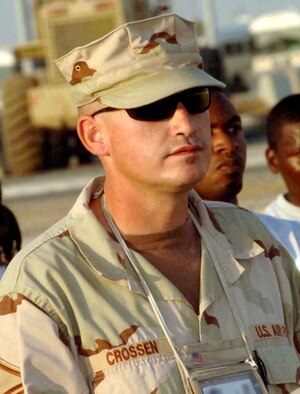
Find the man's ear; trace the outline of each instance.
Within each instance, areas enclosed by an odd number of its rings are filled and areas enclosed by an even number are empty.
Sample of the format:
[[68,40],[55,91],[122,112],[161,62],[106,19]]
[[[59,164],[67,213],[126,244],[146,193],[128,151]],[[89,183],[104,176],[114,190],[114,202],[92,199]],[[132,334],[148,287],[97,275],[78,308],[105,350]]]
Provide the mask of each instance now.
[[107,140],[106,125],[104,121],[100,117],[96,119],[89,115],[83,115],[79,117],[77,124],[77,132],[80,139],[82,143],[88,151],[97,156],[104,156],[108,154],[108,147]]
[[274,173],[278,173],[280,172],[279,168],[277,152],[269,147],[268,146],[265,153],[268,166],[270,170]]

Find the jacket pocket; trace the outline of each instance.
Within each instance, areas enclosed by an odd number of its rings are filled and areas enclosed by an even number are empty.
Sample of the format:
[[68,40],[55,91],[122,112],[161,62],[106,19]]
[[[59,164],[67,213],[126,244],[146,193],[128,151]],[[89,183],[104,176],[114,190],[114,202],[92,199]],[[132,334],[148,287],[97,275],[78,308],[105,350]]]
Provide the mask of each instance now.
[[295,349],[286,341],[279,341],[271,340],[263,343],[256,343],[256,347],[257,353],[259,357],[263,362],[265,366],[267,373],[267,377],[270,384],[297,383],[297,371],[300,370],[300,363]]

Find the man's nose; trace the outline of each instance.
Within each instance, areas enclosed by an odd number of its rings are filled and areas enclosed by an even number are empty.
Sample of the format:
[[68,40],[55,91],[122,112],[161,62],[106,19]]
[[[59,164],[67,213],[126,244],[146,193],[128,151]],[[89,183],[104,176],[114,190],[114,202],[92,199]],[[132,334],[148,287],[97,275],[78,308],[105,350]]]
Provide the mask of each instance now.
[[183,104],[179,102],[176,109],[174,114],[171,120],[172,125],[172,129],[176,134],[189,135],[193,134],[196,131],[195,122],[193,122],[191,117],[189,113]]

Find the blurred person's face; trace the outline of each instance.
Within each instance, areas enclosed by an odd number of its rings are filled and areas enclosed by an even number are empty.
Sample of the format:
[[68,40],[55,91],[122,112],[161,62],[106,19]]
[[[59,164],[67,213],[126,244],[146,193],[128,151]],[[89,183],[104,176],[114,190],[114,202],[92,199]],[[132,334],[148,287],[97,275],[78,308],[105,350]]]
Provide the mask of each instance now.
[[284,125],[281,131],[281,135],[277,143],[276,151],[268,147],[266,152],[266,156],[269,168],[272,172],[281,174],[288,190],[286,197],[290,202],[300,207],[300,123],[296,123],[289,123]]
[[203,199],[237,203],[237,195],[242,188],[242,182],[246,159],[246,141],[243,131],[240,117],[231,103],[223,92],[213,91],[211,94],[211,105],[209,109],[212,139],[212,154],[209,168],[203,180],[196,185],[196,190]]

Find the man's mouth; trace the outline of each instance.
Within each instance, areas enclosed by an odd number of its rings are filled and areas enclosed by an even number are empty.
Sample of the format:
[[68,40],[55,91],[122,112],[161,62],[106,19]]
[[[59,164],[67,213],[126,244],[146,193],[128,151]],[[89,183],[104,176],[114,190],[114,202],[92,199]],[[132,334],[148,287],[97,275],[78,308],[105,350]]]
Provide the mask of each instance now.
[[199,152],[201,149],[199,145],[186,145],[177,149],[171,153],[171,156],[178,155],[191,154]]
[[242,164],[240,160],[238,159],[226,159],[219,164],[217,165],[217,169],[223,171],[235,173],[236,172],[240,172],[242,169]]

